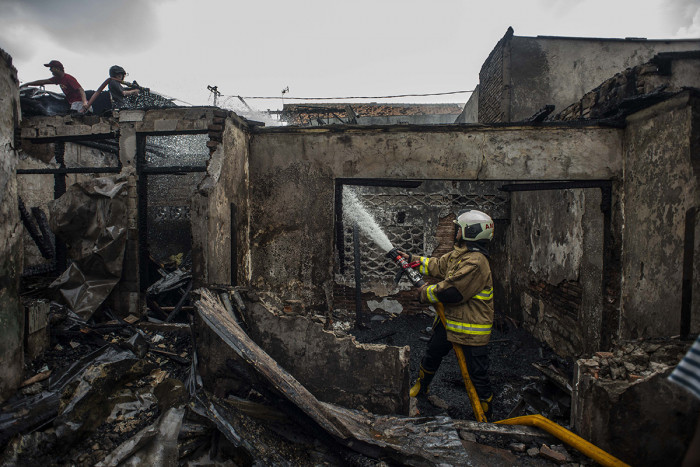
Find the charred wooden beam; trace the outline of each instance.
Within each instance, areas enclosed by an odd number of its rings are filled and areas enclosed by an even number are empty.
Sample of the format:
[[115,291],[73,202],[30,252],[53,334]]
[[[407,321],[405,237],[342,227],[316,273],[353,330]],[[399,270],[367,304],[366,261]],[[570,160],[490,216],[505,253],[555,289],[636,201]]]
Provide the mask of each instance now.
[[276,393],[298,409],[294,416],[300,413],[314,422],[343,446],[375,459],[389,458],[402,465],[437,465],[441,464],[472,465],[474,461],[469,452],[464,449],[452,419],[448,417],[426,417],[380,416],[321,402],[257,345],[240,327],[214,294],[206,289],[198,289],[201,298],[194,303],[201,321],[223,341],[236,355],[242,368],[235,372],[241,375],[251,375],[259,382],[268,384],[262,391]]

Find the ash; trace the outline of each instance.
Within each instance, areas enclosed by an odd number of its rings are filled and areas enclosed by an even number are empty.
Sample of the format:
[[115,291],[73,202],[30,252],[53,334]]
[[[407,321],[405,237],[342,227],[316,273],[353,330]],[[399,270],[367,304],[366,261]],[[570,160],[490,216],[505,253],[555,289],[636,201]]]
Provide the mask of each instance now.
[[[520,405],[515,416],[539,413],[564,426],[569,426],[570,398],[564,396],[534,367],[533,363],[552,368],[566,376],[570,382],[573,372],[573,363],[558,356],[549,348],[535,340],[528,332],[509,321],[497,319],[489,346],[491,384],[494,394],[494,420],[504,420]],[[433,318],[426,313],[409,315],[402,314],[395,317],[372,315],[366,328],[354,328],[347,331],[362,343],[381,343],[389,345],[410,347],[410,361],[411,383],[417,377],[421,360],[426,350]],[[475,420],[454,352],[450,352],[444,359],[430,387],[431,397],[419,397],[416,402],[420,415],[431,416],[445,413],[454,419]],[[441,408],[430,401],[438,402],[443,401],[448,408]]]

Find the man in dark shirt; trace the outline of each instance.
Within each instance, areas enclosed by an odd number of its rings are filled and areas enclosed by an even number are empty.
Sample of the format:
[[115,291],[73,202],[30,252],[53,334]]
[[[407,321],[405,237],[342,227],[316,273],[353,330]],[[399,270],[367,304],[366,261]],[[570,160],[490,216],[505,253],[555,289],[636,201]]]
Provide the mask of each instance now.
[[112,107],[115,109],[121,109],[124,105],[124,99],[126,96],[139,94],[139,89],[130,89],[122,87],[121,83],[123,82],[126,75],[125,71],[121,66],[116,65],[111,67],[109,71],[110,77],[108,85],[108,88],[112,102]]
[[21,87],[34,86],[40,86],[48,84],[52,84],[59,85],[67,100],[71,108],[71,111],[83,112],[83,109],[89,108],[88,103],[84,89],[72,75],[65,73],[62,63],[57,60],[52,60],[44,66],[49,68],[53,76],[51,78],[24,83]]
[[112,105],[112,109],[118,110],[124,107],[125,99],[126,96],[139,94],[139,89],[130,89],[122,87],[121,83],[123,82],[126,75],[125,71],[121,66],[115,65],[109,68],[110,77],[105,80],[93,95],[88,103],[90,105],[97,99],[106,86],[108,89]]

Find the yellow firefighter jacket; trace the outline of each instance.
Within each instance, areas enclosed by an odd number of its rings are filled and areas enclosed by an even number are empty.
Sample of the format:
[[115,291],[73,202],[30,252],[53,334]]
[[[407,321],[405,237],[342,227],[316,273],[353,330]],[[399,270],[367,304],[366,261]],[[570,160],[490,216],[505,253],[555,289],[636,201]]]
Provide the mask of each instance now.
[[469,251],[466,246],[455,246],[452,251],[438,258],[419,257],[413,256],[411,260],[420,262],[419,271],[422,275],[433,277],[441,280],[437,284],[431,285],[422,291],[420,301],[424,303],[443,303],[445,312],[447,336],[449,341],[474,346],[486,345],[489,341],[494,317],[493,288],[492,276],[488,259],[484,254],[476,251]]

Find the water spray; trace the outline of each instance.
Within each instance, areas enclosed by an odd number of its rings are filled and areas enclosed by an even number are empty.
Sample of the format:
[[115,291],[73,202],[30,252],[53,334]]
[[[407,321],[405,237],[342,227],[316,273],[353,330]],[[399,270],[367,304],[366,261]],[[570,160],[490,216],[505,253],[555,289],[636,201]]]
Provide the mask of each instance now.
[[352,222],[360,227],[378,246],[387,251],[386,256],[394,261],[402,268],[397,278],[397,283],[403,273],[407,275],[409,279],[415,286],[420,287],[425,283],[419,273],[413,269],[415,265],[409,264],[393,245],[387,236],[373,217],[365,208],[360,201],[355,193],[350,190],[344,189],[343,194],[344,215]]
[[348,189],[343,189],[343,213],[346,218],[352,224],[357,224],[360,229],[376,244],[385,251],[389,251],[394,248],[390,240],[373,217],[365,208],[360,201],[355,193]]

